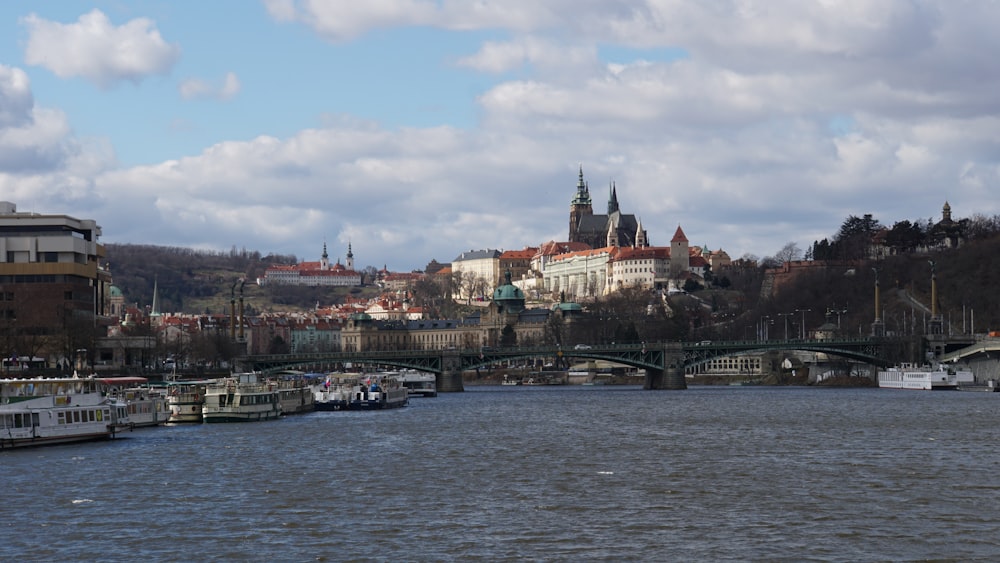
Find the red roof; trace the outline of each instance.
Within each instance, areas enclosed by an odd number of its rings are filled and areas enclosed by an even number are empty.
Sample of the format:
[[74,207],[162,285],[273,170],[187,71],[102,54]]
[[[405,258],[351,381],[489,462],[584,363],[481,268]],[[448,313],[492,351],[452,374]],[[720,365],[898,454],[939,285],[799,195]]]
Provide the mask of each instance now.
[[671,243],[676,242],[689,242],[679,224],[672,239],[671,238]]

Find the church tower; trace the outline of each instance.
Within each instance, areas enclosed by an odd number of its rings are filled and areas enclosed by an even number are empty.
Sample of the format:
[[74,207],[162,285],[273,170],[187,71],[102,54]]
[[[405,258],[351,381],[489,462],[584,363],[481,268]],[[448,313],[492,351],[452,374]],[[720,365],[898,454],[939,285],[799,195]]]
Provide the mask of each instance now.
[[347,271],[354,271],[354,258],[352,250],[351,243],[349,242],[345,265]]
[[579,177],[576,194],[572,201],[570,206],[569,229],[569,242],[581,242],[579,232],[579,227],[582,217],[592,215],[593,213],[591,200],[588,187],[583,180],[582,164],[579,171]]
[[635,235],[634,244],[635,247],[640,248],[648,246],[648,242],[646,236],[646,231],[642,228],[641,221],[639,219],[637,230]]
[[323,251],[321,256],[320,265],[320,269],[324,271],[329,270],[329,259],[326,242],[324,241],[323,247]]
[[690,262],[689,247],[689,242],[679,225],[671,241],[670,264],[670,276],[675,279],[680,279],[683,274],[688,271]]
[[610,187],[610,191],[608,203],[608,214],[609,216],[620,210],[616,191],[616,187],[613,181]]

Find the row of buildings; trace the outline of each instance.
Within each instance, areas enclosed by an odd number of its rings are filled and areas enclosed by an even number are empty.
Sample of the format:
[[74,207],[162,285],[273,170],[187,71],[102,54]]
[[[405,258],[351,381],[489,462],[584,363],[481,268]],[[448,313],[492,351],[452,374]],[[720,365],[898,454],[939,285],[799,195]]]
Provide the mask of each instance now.
[[[589,188],[581,167],[576,191],[570,203],[568,236],[566,242],[549,241],[536,247],[530,246],[520,250],[485,249],[462,252],[437,274],[454,276],[454,299],[484,301],[502,283],[507,272],[511,274],[512,283],[535,299],[563,297],[570,299],[596,298],[629,286],[657,290],[679,289],[689,279],[701,280],[707,271],[718,271],[731,263],[731,258],[721,249],[711,252],[707,247],[691,246],[681,227],[677,227],[668,246],[653,246],[637,215],[622,213],[615,184],[610,184],[606,214],[595,214]],[[361,275],[354,271],[353,255],[349,244],[346,264],[330,264],[325,243],[321,260],[289,265],[272,265],[259,282],[319,286],[361,285]],[[412,276],[379,272],[379,282],[402,285],[415,281]]]

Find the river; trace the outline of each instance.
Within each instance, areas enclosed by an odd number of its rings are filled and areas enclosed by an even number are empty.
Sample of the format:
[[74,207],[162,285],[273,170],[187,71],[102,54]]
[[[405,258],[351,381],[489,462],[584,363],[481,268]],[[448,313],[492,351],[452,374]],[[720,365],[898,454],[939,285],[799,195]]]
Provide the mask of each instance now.
[[1000,558],[1000,456],[994,443],[1000,394],[849,389],[742,387],[696,387],[683,391],[644,391],[635,387],[494,387],[412,400],[407,408],[380,412],[318,412],[269,422],[223,425],[178,425],[138,430],[111,441],[0,452],[4,483],[0,511],[0,560],[123,561],[145,560],[358,561],[536,560],[540,561],[963,560]]

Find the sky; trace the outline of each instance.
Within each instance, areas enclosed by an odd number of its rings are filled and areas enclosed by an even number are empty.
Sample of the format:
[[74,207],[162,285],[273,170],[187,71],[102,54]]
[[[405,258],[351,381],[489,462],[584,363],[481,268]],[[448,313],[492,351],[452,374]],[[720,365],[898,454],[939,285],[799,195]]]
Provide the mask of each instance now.
[[992,1],[850,0],[373,0],[359,3],[310,0],[133,0],[34,2],[15,0],[0,3],[0,200],[14,202],[19,210],[97,220],[104,242],[147,244],[225,251],[235,248],[318,260],[324,246],[342,263],[350,243],[356,264],[406,272],[477,249],[516,249],[567,239],[569,206],[582,168],[597,213],[605,213],[609,186],[614,183],[622,211],[639,217],[652,245],[666,245],[679,225],[693,245],[725,250],[732,258],[773,256],[791,241],[804,251],[815,241],[834,236],[846,218],[870,213],[888,227],[901,220],[939,220],[946,200],[957,218],[1000,214],[1000,33],[1000,3]]

